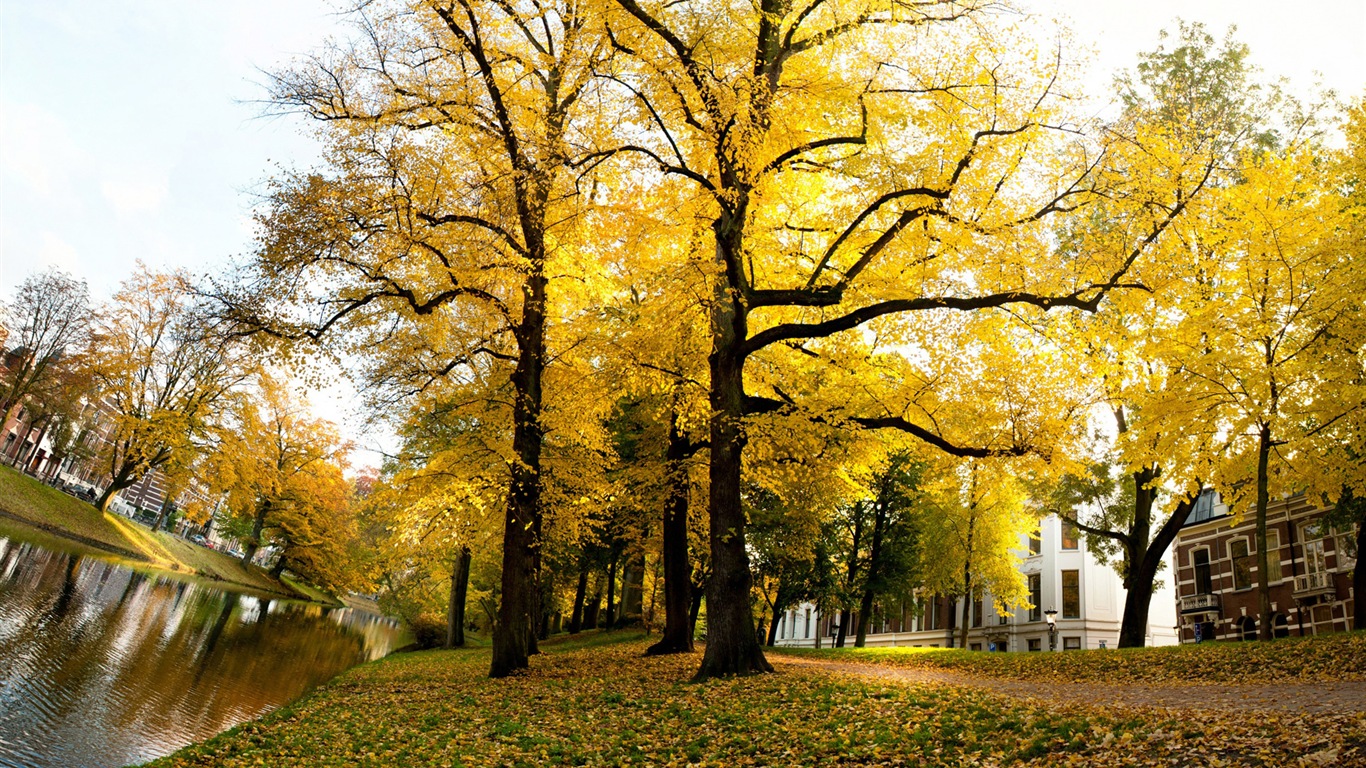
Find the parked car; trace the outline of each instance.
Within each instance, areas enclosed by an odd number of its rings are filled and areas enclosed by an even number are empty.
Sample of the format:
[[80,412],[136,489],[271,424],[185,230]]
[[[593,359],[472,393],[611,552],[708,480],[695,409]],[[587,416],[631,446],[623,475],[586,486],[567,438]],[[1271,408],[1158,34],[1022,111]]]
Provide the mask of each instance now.
[[189,538],[192,542],[201,546],[209,547],[209,544],[207,540],[203,535],[198,534],[194,534]]

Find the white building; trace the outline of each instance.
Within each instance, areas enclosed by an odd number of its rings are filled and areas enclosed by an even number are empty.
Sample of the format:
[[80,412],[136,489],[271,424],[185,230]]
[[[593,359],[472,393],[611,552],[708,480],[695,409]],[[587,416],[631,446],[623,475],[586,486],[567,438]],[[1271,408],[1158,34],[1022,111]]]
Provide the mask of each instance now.
[[[968,648],[974,650],[1029,651],[1049,649],[1050,639],[1046,611],[1056,610],[1056,650],[1117,648],[1125,597],[1123,582],[1111,566],[1101,564],[1089,553],[1071,525],[1052,515],[1042,521],[1038,539],[1029,538],[1020,568],[1028,583],[1032,608],[1020,608],[1004,618],[995,614],[990,596],[973,604],[969,619]],[[955,629],[962,616],[962,601],[931,596],[905,603],[875,614],[865,643],[869,646],[957,647],[960,629]],[[776,644],[781,646],[830,647],[838,630],[837,616],[822,617],[811,604],[803,604],[780,615]],[[1171,569],[1158,574],[1163,586],[1154,592],[1150,605],[1146,646],[1177,644],[1175,602]],[[851,626],[845,645],[851,646],[854,640]]]

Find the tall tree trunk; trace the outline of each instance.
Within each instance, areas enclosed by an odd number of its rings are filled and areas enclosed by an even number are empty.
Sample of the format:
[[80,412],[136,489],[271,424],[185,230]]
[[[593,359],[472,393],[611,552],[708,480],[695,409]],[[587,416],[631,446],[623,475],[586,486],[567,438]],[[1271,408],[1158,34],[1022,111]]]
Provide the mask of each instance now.
[[773,647],[776,642],[779,623],[779,617],[791,601],[790,590],[785,590],[782,578],[780,578],[772,608],[773,615],[768,627],[766,642],[766,646]]
[[709,575],[705,574],[700,583],[691,584],[691,600],[688,615],[688,635],[690,639],[696,636],[696,629],[700,614],[701,605],[708,590]]
[[517,327],[518,359],[512,378],[514,391],[513,434],[511,478],[503,537],[503,562],[499,611],[493,634],[490,677],[501,678],[526,667],[533,649],[539,575],[539,539],[541,515],[542,391],[545,356],[545,307],[547,282],[543,272],[544,258],[543,231],[532,223],[544,212],[544,199],[538,196],[532,210],[520,210],[527,253],[531,254],[525,267],[529,272],[522,287],[524,297],[521,321]]
[[242,542],[244,552],[241,561],[244,566],[249,565],[260,548],[260,543],[265,521],[271,504],[270,500],[266,499],[261,503],[254,518],[251,536],[246,542]]
[[[1148,619],[1156,574],[1168,549],[1187,520],[1199,494],[1198,490],[1195,495],[1183,499],[1146,547],[1140,545],[1140,540],[1135,537],[1130,539],[1128,548],[1129,570],[1126,580],[1126,596],[1118,646],[1122,648],[1143,647],[1146,642]],[[1136,503],[1144,502],[1150,519],[1154,493],[1149,492],[1145,503],[1142,494],[1136,498]]]
[[616,574],[618,555],[614,552],[609,560],[607,580],[605,629],[610,631],[615,628],[617,608],[615,602]]
[[465,609],[468,587],[469,573],[472,556],[471,550],[466,546],[462,546],[460,553],[453,565],[449,598],[447,623],[446,648],[462,647],[465,643],[464,627],[465,621]]
[[551,631],[551,619],[554,612],[552,598],[554,594],[555,572],[547,570],[543,572],[542,578],[539,583],[538,594],[538,602],[539,610],[537,639],[542,640],[547,639]]
[[874,523],[868,565],[858,619],[855,647],[865,647],[869,626],[871,621],[876,593],[881,587],[880,581],[882,552],[882,542],[887,520],[887,510],[886,499],[881,497],[874,503]]
[[643,583],[645,568],[645,557],[643,547],[637,554],[627,558],[623,571],[621,607],[619,621],[620,625],[635,624],[643,619],[644,595]]
[[716,220],[717,260],[726,273],[715,280],[711,309],[712,350],[709,357],[710,387],[709,537],[712,573],[709,579],[707,645],[695,680],[772,671],[759,642],[750,605],[751,573],[745,542],[746,519],[741,498],[741,477],[744,430],[743,345],[747,337],[747,310],[735,287],[745,285],[740,263],[739,237],[744,220],[743,205],[740,211]]
[[666,496],[662,530],[662,550],[665,612],[665,626],[661,639],[646,650],[647,655],[693,652],[692,632],[689,619],[691,598],[691,564],[688,549],[688,517],[690,488],[686,463],[689,446],[685,435],[679,430],[676,410],[671,410],[666,455]]
[[287,559],[285,552],[281,552],[270,572],[270,575],[277,580],[281,578],[284,571],[286,569]]
[[[970,611],[972,606],[973,596],[972,564],[974,555],[976,513],[976,500],[971,503],[965,551],[965,559],[963,567],[963,590],[964,600],[963,617],[960,629],[958,648],[967,648],[967,640],[970,628]],[[976,486],[976,477],[974,473],[973,482],[974,493]]]
[[[858,559],[862,543],[863,517],[863,509],[860,505],[855,510],[854,526],[851,535],[850,550],[846,562],[845,595],[853,595],[858,579]],[[843,649],[849,633],[850,623],[854,616],[854,606],[847,603],[841,607],[840,616],[840,622],[834,647]]]
[[580,563],[580,570],[575,592],[575,597],[568,630],[572,634],[582,631],[589,570],[587,558],[583,557]]
[[107,511],[114,495],[120,491],[132,486],[138,480],[134,475],[134,468],[130,465],[124,465],[113,477],[109,484],[95,502],[95,506],[103,513]]
[[1258,559],[1259,640],[1270,640],[1274,637],[1272,628],[1268,555],[1266,550],[1267,530],[1267,506],[1269,501],[1268,478],[1269,455],[1272,446],[1270,425],[1263,423],[1259,429],[1256,498],[1256,541]]
[[590,602],[586,603],[584,618],[584,629],[595,629],[599,627],[599,617],[601,608],[602,592],[602,579],[600,574],[597,579],[597,583]]

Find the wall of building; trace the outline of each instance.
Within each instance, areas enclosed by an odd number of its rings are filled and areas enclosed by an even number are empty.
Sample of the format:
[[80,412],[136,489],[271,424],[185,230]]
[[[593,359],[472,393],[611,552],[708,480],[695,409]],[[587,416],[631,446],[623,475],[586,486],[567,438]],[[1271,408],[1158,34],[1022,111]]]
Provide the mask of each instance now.
[[[1353,629],[1354,597],[1350,577],[1355,561],[1343,550],[1347,531],[1337,535],[1312,535],[1318,526],[1326,510],[1318,508],[1300,494],[1273,501],[1267,509],[1268,555],[1275,555],[1269,582],[1274,625],[1283,635],[1300,636]],[[1255,536],[1255,515],[1250,511],[1242,515],[1216,504],[1213,517],[1185,526],[1173,546],[1178,577],[1178,600],[1181,617],[1181,643],[1195,642],[1197,624],[1202,640],[1240,640],[1256,631],[1260,610],[1257,585],[1258,573]],[[1209,585],[1197,583],[1196,553],[1209,553]],[[1240,578],[1235,576],[1238,543],[1247,547],[1248,557]],[[1306,547],[1313,549],[1322,546],[1322,559],[1312,564],[1306,562]],[[1305,579],[1309,572],[1324,574],[1316,580]]]

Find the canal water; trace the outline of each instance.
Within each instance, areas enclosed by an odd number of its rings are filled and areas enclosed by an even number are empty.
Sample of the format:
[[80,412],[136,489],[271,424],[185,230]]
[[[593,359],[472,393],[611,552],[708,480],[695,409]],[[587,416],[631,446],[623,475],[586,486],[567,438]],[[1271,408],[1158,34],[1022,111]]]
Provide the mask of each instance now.
[[350,666],[386,655],[399,640],[400,629],[391,620],[351,609],[327,609],[299,602],[266,600],[162,576],[152,576],[94,558],[50,550],[0,536],[0,766],[96,768],[134,764],[162,756],[286,704]]

